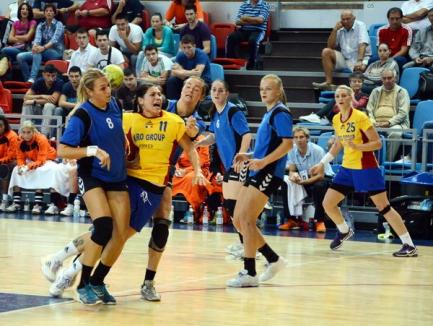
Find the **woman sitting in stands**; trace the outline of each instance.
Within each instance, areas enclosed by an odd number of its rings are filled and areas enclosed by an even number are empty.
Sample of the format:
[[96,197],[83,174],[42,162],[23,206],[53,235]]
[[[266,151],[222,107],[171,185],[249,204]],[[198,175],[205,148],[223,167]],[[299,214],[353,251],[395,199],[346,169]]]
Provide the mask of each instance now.
[[4,116],[0,116],[0,177],[2,196],[2,201],[0,207],[0,211],[5,211],[8,203],[8,188],[10,176],[13,169],[15,165],[16,157],[16,146],[18,139],[18,135],[10,128],[8,120]]
[[13,203],[5,209],[9,212],[14,212],[20,210],[21,206],[21,189],[35,189],[34,205],[32,211],[33,214],[41,214],[43,206],[43,189],[51,189],[51,200],[48,208],[45,212],[45,214],[53,215],[58,214],[58,209],[55,203],[59,200],[59,195],[68,196],[69,192],[69,168],[64,164],[58,164],[53,161],[57,156],[56,150],[50,145],[48,140],[43,134],[39,133],[31,121],[24,121],[19,131],[19,137],[15,147],[17,164],[12,173],[9,186],[9,194],[13,194]]
[[160,13],[154,13],[151,17],[151,27],[148,28],[144,34],[142,45],[142,51],[148,45],[154,45],[158,50],[159,54],[162,54],[168,57],[172,57],[176,54],[178,49],[175,49],[174,46],[173,33],[170,27],[163,25],[163,21],[162,17]]

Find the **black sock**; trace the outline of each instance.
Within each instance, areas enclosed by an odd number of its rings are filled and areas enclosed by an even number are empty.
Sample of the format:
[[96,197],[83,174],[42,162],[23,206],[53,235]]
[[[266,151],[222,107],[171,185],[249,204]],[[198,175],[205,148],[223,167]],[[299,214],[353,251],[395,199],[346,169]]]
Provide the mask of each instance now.
[[13,192],[13,202],[14,204],[18,204],[18,206],[21,202],[21,191],[17,191],[19,192]]
[[266,244],[257,250],[266,258],[266,260],[270,263],[272,263],[278,261],[279,256],[277,255],[267,243],[264,243]]
[[153,270],[146,269],[145,277],[145,281],[150,281],[154,280],[156,273],[156,271],[151,271]]
[[243,245],[243,237],[241,233],[239,231],[238,233],[241,245],[242,243]]
[[77,195],[77,193],[70,193],[70,195],[68,197],[68,204],[74,205],[73,204],[75,199]]
[[93,269],[93,266],[88,266],[83,264],[82,266],[81,277],[80,282],[77,288],[79,289],[84,287],[85,286],[89,283],[91,273]]
[[99,263],[90,279],[90,283],[93,285],[102,285],[104,284],[104,280],[111,268],[111,266],[107,266],[105,265],[101,262],[99,262]]
[[256,269],[255,262],[255,258],[244,258],[244,267],[247,271],[250,276],[256,276]]

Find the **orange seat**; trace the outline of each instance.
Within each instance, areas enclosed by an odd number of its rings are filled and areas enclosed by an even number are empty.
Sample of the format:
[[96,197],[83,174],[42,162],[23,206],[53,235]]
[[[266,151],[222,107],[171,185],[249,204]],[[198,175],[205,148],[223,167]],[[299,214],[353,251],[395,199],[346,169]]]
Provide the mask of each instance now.
[[8,89],[4,88],[1,82],[0,83],[0,106],[3,110],[4,113],[12,113],[13,111],[13,105],[12,92]]
[[150,14],[149,13],[146,9],[143,9],[142,14],[142,21],[141,25],[144,32],[151,26]]
[[217,50],[220,51],[225,51],[226,41],[228,35],[236,30],[236,25],[231,23],[217,23],[211,25],[211,34],[215,35],[217,42]]
[[204,11],[203,12],[203,20],[206,25],[210,26],[210,16],[208,12]]
[[62,74],[66,74],[68,70],[69,63],[68,61],[60,60],[50,60],[45,62],[45,65],[51,64]]
[[9,89],[12,93],[13,94],[25,94],[30,87],[31,89],[32,83],[28,82],[14,81],[6,81],[3,83],[3,87]]
[[[76,40],[76,33],[72,33],[68,31],[67,30],[64,34],[64,39],[65,49],[69,49],[76,50],[80,47],[79,46]],[[94,46],[96,46],[96,43],[94,35],[90,34],[89,35],[89,43],[93,45]]]

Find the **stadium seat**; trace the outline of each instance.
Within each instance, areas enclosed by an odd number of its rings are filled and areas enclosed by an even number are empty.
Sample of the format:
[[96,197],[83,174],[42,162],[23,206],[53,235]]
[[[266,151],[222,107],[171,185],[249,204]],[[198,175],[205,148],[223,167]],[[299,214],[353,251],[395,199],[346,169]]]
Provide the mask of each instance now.
[[422,137],[422,130],[425,122],[432,121],[433,121],[433,100],[429,100],[425,101],[420,101],[417,105],[414,113],[413,122],[413,128],[416,129],[418,137]]
[[319,96],[319,101],[320,103],[324,103],[326,104],[334,100],[335,92],[336,91],[321,91],[320,95]]
[[214,63],[210,63],[211,80],[212,82],[219,79],[220,80],[224,80],[224,71],[223,67],[219,64]]
[[372,57],[374,56],[378,56],[377,41],[377,37],[375,36],[370,36],[370,40],[371,52]]
[[3,110],[4,113],[12,113],[13,111],[13,105],[12,92],[8,89],[3,87],[3,85],[0,81],[0,106]]
[[420,102],[420,99],[418,99],[414,98],[418,90],[419,84],[419,76],[421,72],[425,71],[429,71],[429,69],[421,67],[410,67],[412,68],[407,68],[403,70],[403,72],[401,76],[399,85],[407,90],[409,94],[409,96],[411,100],[411,105],[414,105]]
[[32,83],[27,82],[15,81],[6,81],[4,82],[3,83],[3,87],[9,89],[12,93],[13,94],[25,94],[30,87],[31,89]]
[[217,48],[219,55],[221,55],[225,54],[226,41],[229,34],[235,31],[236,29],[236,25],[231,23],[219,23],[215,24],[211,24],[211,32],[216,38],[217,44]]
[[203,12],[203,19],[205,24],[209,26],[210,26],[210,16],[208,12],[204,11]]
[[45,65],[51,64],[62,74],[66,74],[68,70],[69,63],[68,61],[60,60],[50,60],[45,62]]
[[141,26],[143,30],[144,33],[151,25],[150,15],[148,10],[144,9],[143,8],[142,15],[142,19]]
[[370,37],[373,36],[377,37],[377,30],[381,27],[385,25],[384,23],[375,23],[377,24],[373,24],[369,26],[368,33]]
[[213,61],[217,56],[217,43],[216,38],[215,36],[211,34],[210,39],[210,53],[209,58],[210,56],[210,61]]
[[180,34],[176,33],[173,33],[173,36],[174,48],[176,52],[175,55],[176,55],[179,49],[180,43]]

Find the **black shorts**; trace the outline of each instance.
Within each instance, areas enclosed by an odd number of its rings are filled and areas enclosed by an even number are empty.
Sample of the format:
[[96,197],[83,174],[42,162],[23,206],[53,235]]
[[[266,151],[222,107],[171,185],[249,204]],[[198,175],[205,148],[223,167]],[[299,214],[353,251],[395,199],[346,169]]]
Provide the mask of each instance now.
[[236,173],[234,169],[232,168],[230,168],[230,170],[225,172],[223,180],[223,182],[234,181],[243,183],[246,181],[248,174],[248,168],[245,164],[244,166],[241,170],[240,173]]
[[101,188],[105,191],[128,191],[127,183],[126,181],[116,182],[106,182],[92,176],[85,175],[87,176],[78,176],[78,185],[80,194],[83,195],[87,192],[95,188]]
[[248,177],[244,185],[247,187],[251,185],[258,189],[262,193],[269,197],[283,184],[284,180],[280,178],[275,176],[268,171],[262,170],[257,173],[256,175]]

